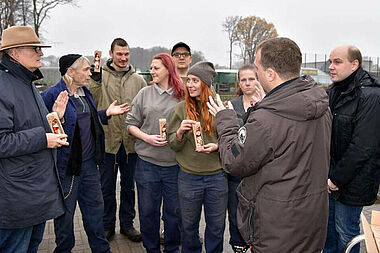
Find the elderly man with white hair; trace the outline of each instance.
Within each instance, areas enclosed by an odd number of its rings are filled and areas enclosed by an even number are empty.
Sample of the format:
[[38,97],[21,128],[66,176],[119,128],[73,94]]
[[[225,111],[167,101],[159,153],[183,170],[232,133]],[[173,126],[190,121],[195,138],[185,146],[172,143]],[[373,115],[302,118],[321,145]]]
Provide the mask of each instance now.
[[43,77],[39,70],[41,66],[42,48],[47,46],[41,43],[31,27],[21,26],[14,26],[3,31],[0,51],[3,52],[0,67],[0,197],[0,252],[37,252],[39,244],[42,240],[45,225],[45,221],[63,215],[63,201],[56,168],[56,148],[68,144],[64,139],[67,135],[51,133],[46,117],[48,111],[37,89],[32,82]]
[[87,88],[91,75],[89,62],[87,58],[77,54],[66,54],[59,59],[59,67],[62,77],[58,83],[44,91],[42,95],[45,104],[49,111],[56,111],[63,125],[63,129],[67,136],[69,146],[59,147],[57,155],[57,167],[64,195],[65,214],[55,219],[54,226],[57,246],[54,252],[70,252],[75,244],[73,220],[77,202],[82,212],[83,223],[92,252],[103,253],[110,252],[109,244],[104,234],[103,218],[104,206],[100,182],[100,174],[97,166],[104,160],[104,133],[102,124],[107,124],[110,116],[122,114],[128,111],[129,107],[126,103],[118,106],[116,100],[106,109],[99,111],[90,92]]

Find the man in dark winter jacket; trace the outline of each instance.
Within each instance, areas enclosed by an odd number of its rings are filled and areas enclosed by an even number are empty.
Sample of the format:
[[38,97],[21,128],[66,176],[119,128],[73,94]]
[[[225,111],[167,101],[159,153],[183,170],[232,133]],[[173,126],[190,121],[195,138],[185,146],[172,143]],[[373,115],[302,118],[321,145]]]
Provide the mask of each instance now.
[[[360,51],[354,46],[345,45],[335,48],[330,55],[330,73],[333,83],[328,91],[331,109],[333,116],[331,143],[331,164],[328,182],[329,190],[329,219],[327,240],[325,246],[324,252],[342,252],[345,245],[350,239],[360,233],[360,216],[363,206],[372,205],[376,199],[380,176],[380,98],[380,84],[361,67],[362,57]],[[358,244],[351,252],[360,252]]]
[[252,245],[256,253],[297,252],[320,252],[323,248],[327,229],[328,211],[328,203],[327,182],[330,156],[331,115],[328,105],[328,97],[325,91],[315,83],[310,76],[299,76],[302,57],[300,50],[296,43],[286,38],[275,38],[263,42],[257,47],[255,63],[258,78],[266,93],[265,97],[253,107],[248,110],[244,126],[240,128],[234,110],[225,110],[220,99],[216,105],[211,99],[210,112],[217,113],[215,118],[218,137],[219,150],[224,169],[232,175],[243,177],[237,191],[239,200],[237,217],[239,230],[246,241]]
[[40,43],[39,39],[31,27],[21,26],[14,26],[3,31],[0,51],[4,52],[0,64],[0,209],[0,252],[36,252],[42,239],[46,220],[58,217],[63,214],[63,199],[56,169],[56,148],[69,143],[62,140],[67,135],[51,133],[46,117],[48,111],[38,91],[32,82],[43,77],[39,69],[41,65],[40,60],[43,55],[41,48],[47,46]]

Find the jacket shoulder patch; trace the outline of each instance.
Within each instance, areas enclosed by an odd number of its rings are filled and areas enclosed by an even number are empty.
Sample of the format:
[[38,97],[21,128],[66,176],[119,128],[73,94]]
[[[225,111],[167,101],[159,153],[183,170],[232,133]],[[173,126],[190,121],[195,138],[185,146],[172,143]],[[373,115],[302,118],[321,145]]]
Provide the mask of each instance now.
[[245,127],[244,126],[242,127],[238,130],[238,138],[240,143],[243,144],[245,143],[247,136],[247,132]]

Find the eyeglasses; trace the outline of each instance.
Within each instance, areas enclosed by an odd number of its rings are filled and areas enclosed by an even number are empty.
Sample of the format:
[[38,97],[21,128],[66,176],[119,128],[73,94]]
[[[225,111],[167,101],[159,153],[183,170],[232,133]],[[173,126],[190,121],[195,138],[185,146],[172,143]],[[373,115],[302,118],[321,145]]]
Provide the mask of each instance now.
[[191,54],[189,52],[185,52],[183,53],[173,53],[172,56],[178,58],[182,57],[185,58],[190,56]]
[[26,46],[24,47],[20,47],[18,48],[25,49],[32,49],[35,53],[40,54],[38,53],[42,53],[42,48],[37,46]]

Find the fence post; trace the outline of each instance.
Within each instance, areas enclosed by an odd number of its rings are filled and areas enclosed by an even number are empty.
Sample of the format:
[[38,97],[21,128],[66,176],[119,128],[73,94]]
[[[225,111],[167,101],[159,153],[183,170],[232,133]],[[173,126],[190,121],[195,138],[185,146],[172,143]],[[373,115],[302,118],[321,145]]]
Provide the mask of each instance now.
[[305,52],[304,63],[304,67],[306,67],[306,54]]
[[315,62],[314,63],[316,69],[317,67],[317,54],[315,52]]
[[369,57],[368,66],[368,71],[370,74],[371,70],[371,57]]

